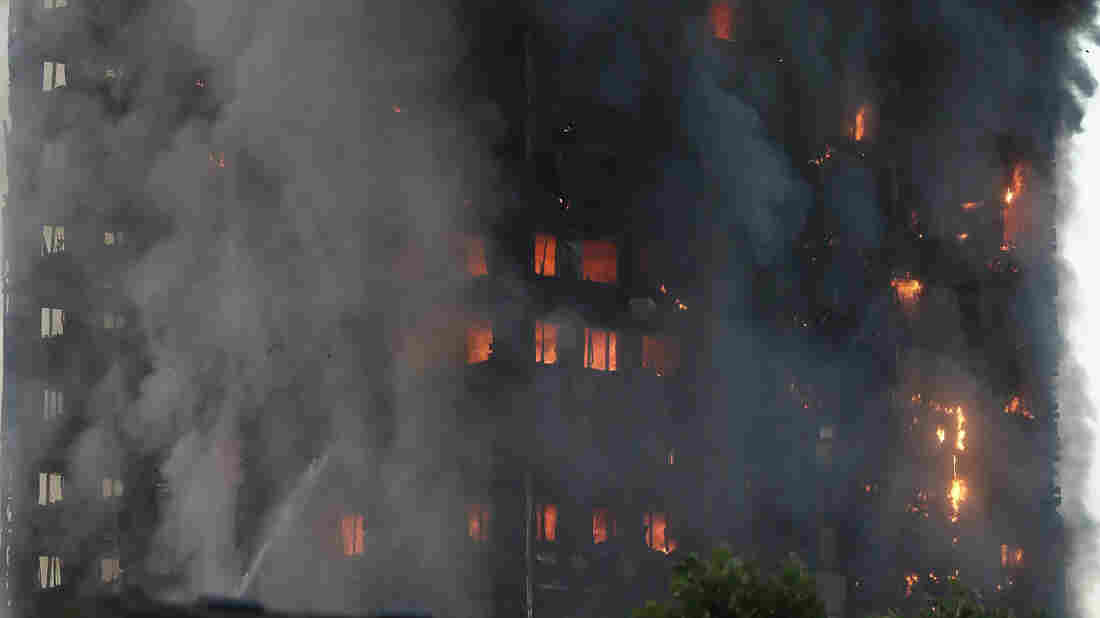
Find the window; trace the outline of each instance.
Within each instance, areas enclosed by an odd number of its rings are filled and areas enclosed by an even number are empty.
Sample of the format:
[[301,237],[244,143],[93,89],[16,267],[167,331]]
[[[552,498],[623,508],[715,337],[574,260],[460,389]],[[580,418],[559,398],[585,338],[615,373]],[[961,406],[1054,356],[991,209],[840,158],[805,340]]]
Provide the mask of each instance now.
[[608,508],[595,508],[593,512],[592,524],[593,544],[601,544],[607,542],[611,536],[618,536],[618,532],[616,524]]
[[64,331],[65,318],[63,309],[51,308],[41,308],[41,338],[51,338],[63,335]]
[[60,253],[65,251],[65,230],[64,226],[58,225],[42,225],[42,232],[43,241],[42,250],[42,255],[47,255]]
[[728,41],[732,40],[732,10],[728,0],[717,0],[710,6],[710,22],[712,34],[715,38]]
[[104,329],[111,330],[123,329],[126,325],[126,317],[122,313],[114,312],[108,312],[103,315],[102,325]]
[[118,246],[123,244],[125,237],[123,232],[119,231],[104,231],[103,242],[104,246]]
[[118,498],[123,496],[124,492],[124,486],[122,481],[118,479],[104,478],[102,481],[102,497],[105,499]]
[[488,541],[488,532],[490,520],[490,511],[488,506],[484,504],[474,504],[467,507],[467,533],[469,537],[476,542],[482,543]]
[[582,246],[582,278],[589,281],[612,284],[617,282],[617,248],[614,242],[608,241],[586,240]]
[[122,572],[120,566],[120,559],[117,557],[105,557],[101,559],[101,581],[104,583],[110,583],[115,581],[120,578]]
[[357,514],[344,516],[341,520],[341,537],[344,556],[357,556],[364,554],[365,524],[365,519],[363,515]]
[[676,550],[676,545],[675,541],[667,537],[667,518],[665,513],[651,511],[643,514],[643,523],[645,530],[645,541],[648,548],[667,554]]
[[1001,567],[1017,566],[1023,563],[1023,552],[1022,548],[1016,547],[1014,548],[1004,544],[1001,544]]
[[540,233],[535,235],[535,240],[533,262],[536,275],[548,277],[553,277],[557,276],[556,262],[557,262],[557,240],[554,236]]
[[493,336],[491,322],[487,321],[479,321],[468,326],[466,341],[467,364],[476,364],[488,361],[491,353],[493,341]]
[[43,78],[42,89],[44,92],[49,91],[66,86],[66,66],[63,62],[45,61],[43,64]]
[[41,589],[51,589],[61,587],[61,577],[62,561],[60,557],[52,556],[39,556],[39,579]]
[[558,325],[539,320],[541,321],[536,321],[535,332],[535,345],[536,349],[535,356],[536,363],[552,365],[557,363],[558,359]]
[[63,500],[63,475],[59,473],[39,473],[39,496],[38,505],[43,506],[57,503]]
[[44,9],[50,9],[65,8],[69,6],[69,0],[42,0],[42,5]]
[[601,371],[617,371],[617,334],[610,331],[585,328],[585,356],[584,367]]
[[643,336],[643,355],[642,364],[643,368],[655,371],[658,376],[670,375],[676,371],[679,367],[680,353],[678,340],[670,337]]
[[473,277],[479,277],[488,275],[486,249],[485,239],[477,236],[469,236],[465,238],[466,246],[466,262],[468,274]]
[[64,413],[64,394],[61,390],[51,389],[48,388],[43,390],[43,416],[44,420],[49,421],[61,417]]
[[538,541],[551,542],[557,542],[556,530],[558,519],[558,509],[556,505],[552,504],[541,504],[537,506],[536,515],[537,520],[536,525],[536,538]]

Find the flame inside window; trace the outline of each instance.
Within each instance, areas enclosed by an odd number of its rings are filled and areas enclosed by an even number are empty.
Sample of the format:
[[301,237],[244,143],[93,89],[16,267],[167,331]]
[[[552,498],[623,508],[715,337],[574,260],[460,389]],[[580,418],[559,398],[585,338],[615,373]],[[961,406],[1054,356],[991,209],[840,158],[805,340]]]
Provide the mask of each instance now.
[[1001,567],[1018,566],[1023,564],[1023,549],[1018,547],[1014,548],[1002,543],[1001,548]]
[[490,357],[493,340],[493,335],[491,322],[483,320],[471,324],[467,327],[466,340],[466,348],[467,364],[476,364],[488,361]]
[[586,280],[601,283],[612,284],[617,282],[617,248],[614,242],[609,241],[587,240],[582,243],[582,278]]
[[536,321],[535,332],[535,344],[536,350],[535,357],[536,363],[543,364],[556,364],[558,360],[558,325],[540,320]]
[[609,510],[605,508],[598,508],[593,510],[593,517],[592,524],[594,544],[601,544],[607,542],[611,536],[618,536],[616,524]]
[[851,132],[853,140],[859,142],[864,139],[866,130],[866,122],[867,106],[865,105],[859,108],[856,116],[854,125]]
[[1019,199],[1025,189],[1025,171],[1023,163],[1018,163],[1013,168],[1010,183],[1004,194],[1003,223],[1003,236],[1002,245],[1006,248],[1011,248],[1016,246],[1020,229]]
[[907,598],[911,596],[913,591],[914,586],[919,582],[919,576],[914,573],[910,573],[905,576],[906,589],[905,587],[905,597]]
[[485,239],[478,236],[468,236],[466,239],[466,265],[468,274],[473,277],[479,277],[488,275],[487,264]]
[[920,281],[912,279],[907,276],[906,278],[896,278],[892,280],[891,284],[895,291],[898,299],[907,310],[912,310],[923,291],[923,287]]
[[538,541],[553,542],[557,541],[556,531],[558,519],[558,509],[556,505],[552,504],[544,504],[538,506],[536,514],[537,519],[536,532],[536,537]]
[[1035,418],[1028,408],[1024,404],[1022,400],[1019,396],[1013,396],[1011,400],[1005,405],[1004,410],[1006,414],[1018,415],[1028,419],[1033,419]]
[[678,341],[670,337],[643,336],[643,355],[642,364],[643,368],[653,370],[660,376],[668,375],[679,369],[680,353]]
[[655,512],[648,512],[643,515],[643,524],[645,527],[645,540],[648,547],[653,550],[668,554],[676,550],[676,545],[675,541],[667,537],[667,518],[665,513]]
[[728,1],[724,0],[719,0],[712,3],[709,12],[709,17],[712,34],[715,38],[727,41],[733,40],[733,10]]
[[342,517],[340,527],[343,552],[345,556],[355,556],[362,555],[364,551],[365,527],[365,520],[363,515],[357,514],[347,515]]
[[617,336],[614,332],[596,329],[585,328],[585,356],[584,367],[601,371],[617,371]]
[[488,505],[482,504],[474,504],[467,507],[467,535],[473,540],[480,543],[488,541],[488,530],[491,517]]
[[537,275],[549,277],[553,277],[557,275],[556,267],[557,247],[557,241],[555,237],[547,234],[540,233],[535,235],[535,240],[533,260],[534,268]]

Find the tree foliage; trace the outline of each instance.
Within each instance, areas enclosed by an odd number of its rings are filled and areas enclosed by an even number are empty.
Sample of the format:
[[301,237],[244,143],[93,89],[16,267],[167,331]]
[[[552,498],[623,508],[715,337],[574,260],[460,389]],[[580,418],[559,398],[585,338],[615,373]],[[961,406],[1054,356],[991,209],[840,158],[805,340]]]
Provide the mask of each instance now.
[[783,563],[777,573],[764,573],[758,565],[733,556],[728,548],[718,548],[707,561],[692,554],[675,567],[671,582],[672,602],[649,601],[645,606],[635,611],[636,618],[825,618],[825,606],[817,597],[814,580],[805,566],[793,555]]

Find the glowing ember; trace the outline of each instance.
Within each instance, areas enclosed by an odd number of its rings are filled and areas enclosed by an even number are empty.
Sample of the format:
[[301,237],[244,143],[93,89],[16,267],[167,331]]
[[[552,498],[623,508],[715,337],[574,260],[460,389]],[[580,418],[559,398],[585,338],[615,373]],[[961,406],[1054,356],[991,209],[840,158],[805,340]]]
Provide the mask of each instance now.
[[732,40],[732,32],[733,26],[732,21],[733,13],[732,8],[728,2],[724,0],[720,0],[713,3],[710,8],[710,22],[712,34],[715,38],[727,41]]
[[866,104],[858,110],[855,121],[855,125],[852,130],[852,136],[854,141],[858,142],[863,140],[865,135],[865,125],[867,108]]
[[956,235],[956,239],[961,242],[967,240],[969,236],[969,234],[964,232],[965,233],[960,233]]
[[1035,418],[1023,403],[1019,396],[1014,396],[1005,406],[1003,411],[1007,414],[1011,414],[1021,416],[1028,419],[1033,419]]
[[981,202],[966,202],[961,205],[961,207],[964,211],[968,211],[973,210],[981,206]]

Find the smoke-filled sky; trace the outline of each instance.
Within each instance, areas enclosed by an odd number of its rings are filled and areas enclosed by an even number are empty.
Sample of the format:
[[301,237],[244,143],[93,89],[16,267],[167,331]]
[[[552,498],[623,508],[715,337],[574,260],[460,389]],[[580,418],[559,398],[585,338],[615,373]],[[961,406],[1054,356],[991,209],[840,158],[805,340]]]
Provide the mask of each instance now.
[[[155,235],[124,278],[150,368],[130,391],[122,365],[108,372],[93,397],[125,405],[77,439],[71,458],[120,465],[120,446],[168,453],[161,469],[172,495],[142,569],[185,576],[162,593],[177,599],[238,592],[243,572],[258,568],[250,594],[273,606],[335,611],[413,599],[460,614],[480,612],[473,581],[487,566],[463,553],[463,530],[452,523],[485,482],[488,453],[526,430],[505,420],[466,425],[471,406],[536,407],[543,444],[532,454],[572,496],[589,496],[632,482],[620,455],[663,448],[656,438],[624,431],[608,446],[558,402],[558,382],[506,389],[471,404],[463,383],[418,382],[418,371],[451,351],[445,335],[478,309],[452,300],[465,283],[451,268],[453,232],[477,225],[467,201],[483,197],[499,211],[532,207],[509,166],[493,154],[516,110],[500,81],[518,81],[521,72],[481,75],[477,63],[500,48],[517,55],[522,23],[533,20],[539,41],[544,122],[576,121],[578,132],[630,135],[647,155],[625,164],[616,186],[692,300],[691,314],[712,327],[693,424],[711,442],[696,449],[710,458],[700,530],[708,541],[812,535],[819,495],[804,473],[813,467],[813,439],[795,445],[787,438],[805,423],[767,385],[786,384],[789,375],[834,392],[818,401],[849,450],[836,455],[842,475],[881,469],[880,483],[903,488],[927,473],[858,446],[888,442],[892,381],[904,392],[931,387],[971,407],[975,444],[991,434],[1012,379],[981,359],[1002,352],[1020,367],[1054,365],[1067,351],[1049,300],[1057,265],[1022,251],[1023,285],[997,307],[972,307],[951,279],[928,280],[920,319],[902,327],[886,272],[870,287],[866,257],[897,240],[884,211],[881,171],[854,161],[818,186],[808,161],[845,131],[859,106],[871,106],[870,135],[898,171],[892,199],[937,221],[969,196],[999,191],[1006,157],[1029,156],[1039,171],[1028,189],[1062,221],[1066,213],[1051,200],[1069,156],[1056,148],[1080,129],[1082,102],[1095,88],[1075,37],[1089,34],[1095,7],[1083,1],[1031,4],[937,0],[884,7],[879,3],[794,1],[736,5],[734,30],[758,51],[740,58],[706,35],[705,6],[673,7],[659,1],[575,0],[535,3],[529,20],[517,9],[465,3],[325,1],[321,3],[192,0],[193,14],[154,9],[128,32],[161,76],[195,59],[209,68],[209,90],[224,103],[214,121],[167,122],[176,94],[167,76],[143,81],[130,112],[107,130],[104,182],[138,206]],[[373,548],[372,587],[349,585],[337,576],[330,549],[286,521],[325,520],[349,508],[372,509],[386,533]],[[1094,455],[1090,440],[1063,439],[1061,478],[1075,548],[1092,548],[1094,507],[1083,503]],[[866,539],[851,560],[869,574],[903,558],[891,519],[844,512],[843,528]],[[827,319],[844,323],[842,338],[792,333],[753,315],[755,271],[769,273],[776,302],[794,311],[788,325]],[[1093,427],[1080,373],[1063,371],[1059,394],[1064,431]],[[837,258],[813,267],[793,257],[807,223],[819,220],[837,236]],[[1028,535],[1030,522],[1003,521],[975,506],[977,550],[990,557],[1007,534]],[[1018,491],[1024,503],[1047,489],[1038,469],[989,447],[988,462],[1021,468]],[[669,415],[666,392],[643,392],[620,404],[651,420]],[[968,330],[1002,310],[1020,325],[1009,334],[975,342]],[[522,276],[500,272],[511,316],[535,295]],[[917,271],[937,261],[915,251],[898,256],[896,267]],[[194,31],[166,46],[164,26],[194,19]],[[74,140],[61,136],[75,178],[83,171]],[[50,209],[64,213],[68,187],[54,187]],[[764,499],[750,504],[743,488],[751,477]],[[958,259],[960,273],[987,267],[977,259]],[[928,235],[947,242],[957,230],[928,227]],[[209,170],[210,152],[225,153],[226,168]],[[805,300],[810,294],[830,300],[826,315]],[[1000,135],[1013,135],[1023,147],[1000,149]],[[316,489],[307,466],[324,461]],[[1091,597],[1079,613],[1100,613]],[[1087,373],[1091,356],[1076,357]]]

